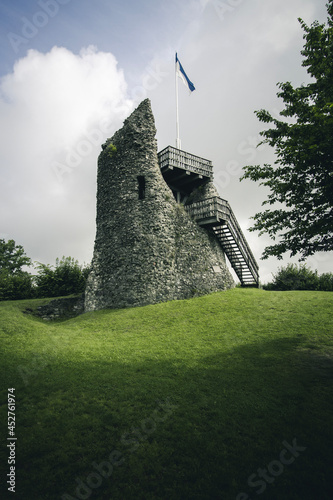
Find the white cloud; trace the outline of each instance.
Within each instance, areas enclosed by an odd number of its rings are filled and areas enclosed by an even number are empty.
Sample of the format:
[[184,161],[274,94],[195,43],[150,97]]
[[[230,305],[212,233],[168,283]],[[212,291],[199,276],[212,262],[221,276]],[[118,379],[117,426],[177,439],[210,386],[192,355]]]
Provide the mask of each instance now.
[[294,2],[288,2],[281,4],[281,0],[268,3],[261,3],[257,16],[253,21],[251,26],[252,40],[255,46],[263,47],[265,51],[273,56],[275,51],[278,54],[290,49],[295,40],[297,44],[302,37],[302,32],[297,18],[304,16],[305,20],[314,18],[315,12],[314,4],[300,0],[294,0]]
[[127,88],[123,73],[117,66],[117,61],[111,53],[98,52],[94,47],[83,48],[78,56],[64,48],[54,47],[50,52],[43,54],[35,50],[30,50],[26,57],[17,61],[11,73],[2,78],[0,86],[0,120],[2,133],[1,164],[1,231],[21,244],[33,259],[53,262],[57,256],[70,255],[85,261],[90,260],[94,238],[94,224],[96,164],[101,144],[119,128],[134,105],[127,97]]

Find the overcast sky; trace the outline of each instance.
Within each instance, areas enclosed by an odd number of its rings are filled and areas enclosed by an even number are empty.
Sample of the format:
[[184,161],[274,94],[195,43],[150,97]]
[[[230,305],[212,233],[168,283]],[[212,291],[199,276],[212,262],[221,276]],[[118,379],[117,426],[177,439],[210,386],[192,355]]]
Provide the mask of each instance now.
[[[16,240],[33,260],[54,265],[56,257],[71,256],[86,264],[92,257],[95,234],[97,158],[103,142],[115,132],[133,109],[147,96],[151,99],[156,122],[158,149],[175,144],[175,82],[174,63],[175,51],[196,89],[191,95],[180,81],[180,133],[183,149],[213,161],[215,182],[222,198],[229,201],[259,264],[261,281],[270,281],[277,268],[290,262],[288,254],[283,261],[260,259],[264,247],[271,243],[270,238],[246,231],[251,225],[250,217],[260,210],[266,191],[251,181],[238,182],[244,165],[274,162],[274,156],[269,146],[256,148],[262,126],[254,114],[255,110],[265,108],[277,115],[283,104],[276,98],[277,82],[290,81],[296,86],[309,81],[300,53],[303,45],[303,33],[298,21],[299,16],[309,25],[315,20],[326,22],[326,0],[34,0],[0,0],[1,51],[0,55],[1,191],[0,238]],[[308,259],[308,265],[320,272],[332,271],[332,253],[322,253]]]

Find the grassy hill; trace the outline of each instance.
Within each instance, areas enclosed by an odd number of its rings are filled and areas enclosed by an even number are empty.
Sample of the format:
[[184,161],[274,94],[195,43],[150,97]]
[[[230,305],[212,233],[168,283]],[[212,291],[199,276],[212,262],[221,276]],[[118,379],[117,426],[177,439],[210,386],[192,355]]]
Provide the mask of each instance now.
[[[36,307],[41,301],[0,302],[1,361],[0,365],[1,395],[0,415],[2,442],[0,459],[2,486],[6,490],[0,498],[16,498],[22,500],[73,499],[132,500],[215,499],[323,500],[333,498],[332,466],[333,460],[333,321],[332,316],[333,294],[322,292],[265,292],[259,289],[237,289],[185,301],[179,301],[132,309],[112,310],[89,313],[67,321],[47,322],[21,312],[27,307]],[[7,438],[7,388],[15,388],[16,408],[16,494],[8,493],[4,478],[9,473]]]

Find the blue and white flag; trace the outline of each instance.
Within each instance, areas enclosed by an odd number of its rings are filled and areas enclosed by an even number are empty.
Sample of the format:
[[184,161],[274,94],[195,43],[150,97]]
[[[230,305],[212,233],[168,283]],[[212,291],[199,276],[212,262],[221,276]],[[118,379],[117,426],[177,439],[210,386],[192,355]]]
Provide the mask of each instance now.
[[183,68],[178,58],[177,53],[176,54],[176,73],[179,78],[181,78],[181,79],[185,85],[189,88],[190,92],[193,92],[195,89],[194,84],[190,81]]

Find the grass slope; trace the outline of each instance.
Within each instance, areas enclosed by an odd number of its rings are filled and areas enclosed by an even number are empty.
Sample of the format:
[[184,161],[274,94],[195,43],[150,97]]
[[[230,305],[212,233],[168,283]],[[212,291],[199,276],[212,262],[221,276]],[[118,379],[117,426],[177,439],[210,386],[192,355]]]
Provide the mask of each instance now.
[[[323,292],[269,292],[253,289],[235,289],[185,301],[177,301],[139,308],[88,313],[74,319],[50,323],[21,313],[27,307],[35,307],[40,301],[4,302],[0,304],[1,363],[1,400],[0,415],[2,442],[0,460],[3,498],[16,498],[21,500],[76,499],[128,500],[183,499],[245,500],[257,498],[273,500],[333,499],[332,479],[333,391],[332,294]],[[5,478],[9,471],[7,439],[7,390],[10,386],[16,388],[16,495],[6,491]]]

